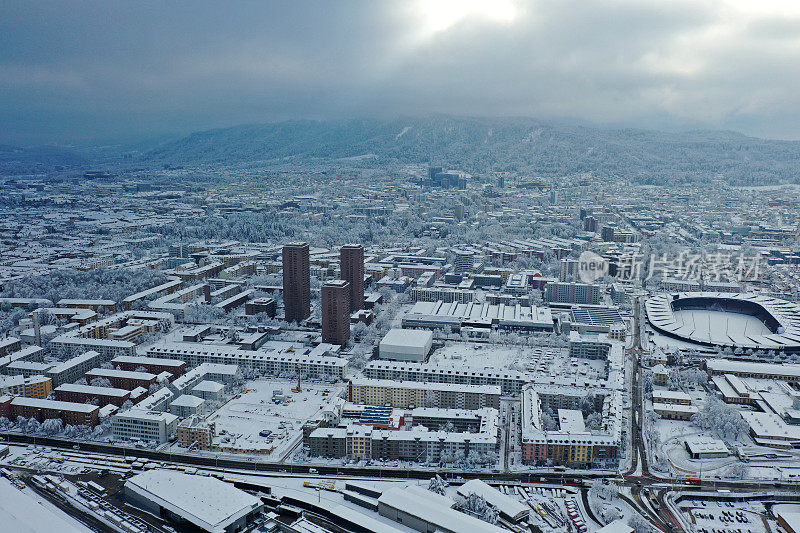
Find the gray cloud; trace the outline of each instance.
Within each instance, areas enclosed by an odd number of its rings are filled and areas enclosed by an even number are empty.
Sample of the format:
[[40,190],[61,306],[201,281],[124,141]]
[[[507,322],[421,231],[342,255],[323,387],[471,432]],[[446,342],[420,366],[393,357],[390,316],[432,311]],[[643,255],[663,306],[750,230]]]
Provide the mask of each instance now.
[[800,102],[795,95],[800,77],[800,9],[792,2],[776,0],[514,0],[437,0],[426,9],[419,1],[369,2],[7,2],[0,6],[0,138],[0,143],[81,142],[188,132],[197,129],[291,118],[326,118],[447,113],[477,115],[524,115],[610,125],[662,128],[730,128],[758,136],[800,139]]

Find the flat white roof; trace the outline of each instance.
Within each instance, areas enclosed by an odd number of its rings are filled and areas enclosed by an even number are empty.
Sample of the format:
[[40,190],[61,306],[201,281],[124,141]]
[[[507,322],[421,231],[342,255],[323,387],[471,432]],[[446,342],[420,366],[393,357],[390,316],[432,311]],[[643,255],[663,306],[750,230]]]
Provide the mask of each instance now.
[[212,533],[223,532],[228,525],[262,506],[261,500],[227,483],[212,477],[195,476],[168,470],[152,470],[132,477],[125,482],[125,490],[131,490]]
[[203,380],[190,390],[192,391],[205,392],[218,392],[224,389],[224,385],[213,381],[207,380]]
[[87,375],[106,377],[114,377],[134,379],[149,380],[155,378],[155,374],[144,372],[128,371],[112,369],[95,368],[87,372]]
[[123,397],[129,394],[129,391],[123,389],[108,387],[100,387],[88,385],[74,384],[64,384],[59,386],[54,390],[59,391],[75,392],[86,394],[94,394],[98,395]]
[[692,453],[723,453],[728,454],[729,450],[723,441],[709,437],[691,436],[693,437],[687,437],[684,441],[686,445]]
[[431,330],[404,329],[396,328],[389,331],[380,342],[381,345],[402,346],[407,346],[419,348],[426,348],[433,338],[433,334]]
[[124,418],[136,420],[163,421],[168,424],[177,419],[177,416],[164,412],[149,411],[135,408],[116,414],[114,418]]
[[55,409],[65,411],[89,413],[99,410],[98,407],[90,404],[67,402],[43,399],[24,397],[15,397],[11,404],[22,406],[44,409]]
[[183,394],[175,399],[175,400],[171,402],[170,406],[187,407],[197,407],[203,404],[204,400],[196,396]]

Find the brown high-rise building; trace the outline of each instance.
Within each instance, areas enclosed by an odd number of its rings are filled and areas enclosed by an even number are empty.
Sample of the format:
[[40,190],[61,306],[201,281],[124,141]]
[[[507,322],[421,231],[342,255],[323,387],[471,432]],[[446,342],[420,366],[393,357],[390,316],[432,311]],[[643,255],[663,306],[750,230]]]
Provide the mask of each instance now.
[[283,294],[285,309],[285,321],[290,322],[294,321],[300,322],[310,317],[310,270],[309,247],[307,243],[291,243],[284,246],[282,251],[283,267]]
[[359,244],[349,244],[341,247],[340,252],[340,258],[341,278],[350,284],[350,312],[362,309],[364,304],[364,247]]
[[325,283],[321,288],[322,322],[322,342],[340,345],[346,344],[349,338],[350,332],[350,284],[344,280],[332,280]]

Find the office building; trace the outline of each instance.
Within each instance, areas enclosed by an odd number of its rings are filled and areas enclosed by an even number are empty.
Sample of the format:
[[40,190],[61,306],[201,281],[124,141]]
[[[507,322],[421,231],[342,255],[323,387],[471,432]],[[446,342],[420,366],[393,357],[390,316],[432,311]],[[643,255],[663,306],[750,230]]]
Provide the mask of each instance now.
[[454,269],[454,273],[457,274],[470,273],[473,271],[474,261],[474,253],[471,251],[455,250]]
[[131,409],[112,416],[112,434],[115,439],[122,440],[164,443],[176,433],[178,417],[170,413],[154,412],[138,409]]
[[340,257],[341,279],[349,282],[350,310],[352,312],[362,309],[364,305],[364,247],[359,244],[350,244],[341,247],[340,252]]
[[310,317],[310,262],[309,247],[307,243],[291,243],[284,246],[282,251],[283,265],[283,292],[285,311],[285,321],[290,322],[300,322]]
[[348,281],[342,280],[332,280],[325,283],[321,289],[322,323],[322,342],[340,345],[344,345],[348,342],[350,333],[350,301],[351,287]]

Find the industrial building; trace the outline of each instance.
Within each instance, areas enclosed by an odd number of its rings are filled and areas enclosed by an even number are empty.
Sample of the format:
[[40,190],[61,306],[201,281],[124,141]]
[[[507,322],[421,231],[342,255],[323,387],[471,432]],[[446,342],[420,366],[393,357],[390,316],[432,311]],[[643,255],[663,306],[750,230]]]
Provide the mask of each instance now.
[[455,330],[465,327],[489,331],[493,329],[498,329],[512,331],[553,331],[554,327],[552,314],[550,308],[546,307],[481,303],[472,302],[466,303],[453,302],[447,303],[441,301],[433,302],[418,301],[402,320],[403,327],[416,327],[438,329],[449,327]]
[[380,342],[379,347],[379,357],[383,359],[399,361],[424,361],[430,352],[432,346],[433,334],[430,330],[391,329]]
[[435,493],[414,485],[392,488],[383,492],[378,500],[378,511],[380,515],[391,519],[415,530],[426,533],[434,531],[444,533],[461,533],[475,531],[479,531],[483,533],[502,533],[506,530],[454,509],[456,502],[450,498]]
[[211,533],[234,533],[243,529],[257,518],[263,510],[263,504],[260,499],[236,488],[232,485],[212,477],[194,476],[160,468],[136,475],[127,480],[124,486],[125,496],[130,504],[141,508],[157,516],[165,516],[175,521],[186,521],[196,526],[199,530]]

